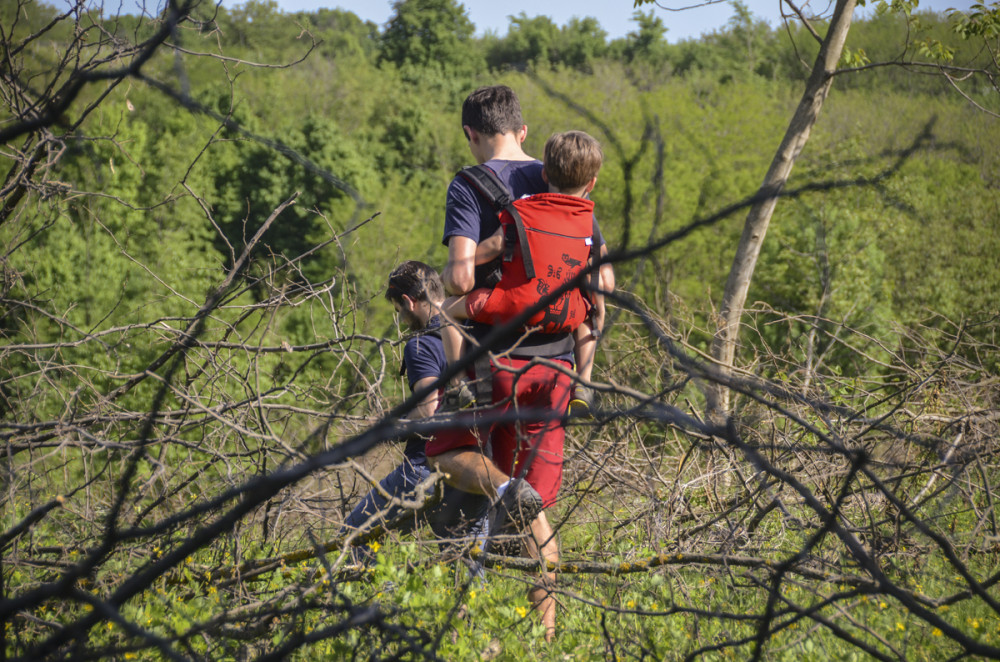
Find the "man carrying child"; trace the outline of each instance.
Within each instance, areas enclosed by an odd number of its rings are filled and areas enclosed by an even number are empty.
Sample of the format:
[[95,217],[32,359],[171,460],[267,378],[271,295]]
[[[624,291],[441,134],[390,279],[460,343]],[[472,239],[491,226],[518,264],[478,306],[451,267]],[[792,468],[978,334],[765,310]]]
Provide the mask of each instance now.
[[[559,548],[544,510],[554,505],[561,482],[565,432],[563,421],[571,395],[575,340],[572,332],[544,333],[516,329],[491,347],[491,364],[474,377],[491,381],[491,405],[484,416],[531,412],[516,423],[495,424],[489,429],[456,429],[443,431],[427,443],[428,460],[449,477],[445,480],[455,488],[489,497],[505,517],[531,534],[526,545],[531,556],[558,563]],[[515,93],[505,85],[476,89],[463,104],[462,125],[476,163],[487,165],[509,189],[514,199],[550,191],[550,183],[562,196],[583,199],[597,177],[596,167],[583,178],[564,179],[564,165],[552,163],[552,172],[543,175],[543,164],[527,155],[521,146],[527,134]],[[487,285],[481,264],[489,254],[477,255],[478,246],[494,237],[501,223],[495,211],[463,177],[456,177],[449,186],[443,242],[448,246],[448,262],[442,274],[446,291],[459,297]],[[555,602],[551,593],[553,576],[544,572],[540,583],[529,590],[529,599],[539,612],[549,640],[555,635]],[[494,327],[472,321],[466,329],[474,342],[480,342]],[[473,317],[487,307],[480,294],[472,297],[472,311],[467,298],[458,305]],[[601,289],[613,290],[615,280],[608,264],[601,267]],[[599,310],[588,335],[600,330],[602,308],[597,301]],[[595,153],[592,149],[569,149],[570,154]],[[597,144],[588,135],[578,146]],[[563,146],[576,144],[577,135]],[[576,338],[586,343],[597,338]],[[596,166],[601,166],[598,146]],[[591,239],[601,245],[600,236]]]

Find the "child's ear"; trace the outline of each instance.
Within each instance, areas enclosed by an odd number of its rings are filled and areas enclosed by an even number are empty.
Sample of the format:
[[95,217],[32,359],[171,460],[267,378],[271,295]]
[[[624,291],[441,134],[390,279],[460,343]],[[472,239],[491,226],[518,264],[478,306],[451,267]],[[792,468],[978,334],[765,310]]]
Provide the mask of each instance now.
[[543,167],[542,173],[541,173],[543,181],[547,184],[549,183],[549,180],[546,169]]
[[586,185],[585,190],[586,193],[590,193],[594,188],[596,184],[597,180],[597,175],[590,180],[590,182]]
[[402,297],[403,309],[411,313],[414,311],[415,305],[415,301],[409,295],[403,294]]

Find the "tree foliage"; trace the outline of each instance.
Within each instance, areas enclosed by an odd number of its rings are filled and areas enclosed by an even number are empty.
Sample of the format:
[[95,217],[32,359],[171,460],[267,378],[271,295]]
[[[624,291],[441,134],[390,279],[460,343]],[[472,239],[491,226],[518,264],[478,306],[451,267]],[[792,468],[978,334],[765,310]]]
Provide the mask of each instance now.
[[398,0],[393,5],[394,13],[380,38],[380,60],[392,63],[399,67],[409,65],[419,67],[438,66],[446,70],[468,71],[475,63],[469,61],[474,52],[472,41],[474,26],[466,14],[463,6],[452,0]]

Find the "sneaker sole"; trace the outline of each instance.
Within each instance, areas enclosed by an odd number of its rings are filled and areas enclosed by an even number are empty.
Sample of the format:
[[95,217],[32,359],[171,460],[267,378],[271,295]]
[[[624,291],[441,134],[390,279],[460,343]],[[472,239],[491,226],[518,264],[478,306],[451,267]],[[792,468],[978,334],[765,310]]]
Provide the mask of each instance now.
[[568,408],[569,415],[573,417],[584,418],[592,418],[592,413],[591,408],[589,403],[583,400],[578,399],[574,399],[570,401]]
[[[544,507],[542,499],[538,492],[523,479],[518,479],[521,481],[518,485],[519,494],[513,495],[513,503],[505,507],[514,522],[522,528],[526,528],[530,523],[536,519]],[[527,489],[521,488],[522,485],[527,487]]]

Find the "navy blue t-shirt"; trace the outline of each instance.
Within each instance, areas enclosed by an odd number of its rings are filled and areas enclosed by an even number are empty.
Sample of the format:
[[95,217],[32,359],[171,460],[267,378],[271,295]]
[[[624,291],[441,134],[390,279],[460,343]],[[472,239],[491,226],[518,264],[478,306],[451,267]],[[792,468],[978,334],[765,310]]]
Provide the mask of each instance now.
[[[445,221],[443,243],[447,246],[452,236],[463,236],[471,239],[478,244],[493,235],[500,226],[499,218],[491,205],[462,177],[455,177],[450,184],[447,192]],[[542,162],[536,160],[520,161],[492,160],[484,163],[495,172],[500,180],[505,183],[515,199],[548,191],[548,187],[542,177]]]
[[[404,346],[403,360],[411,393],[419,380],[427,378],[438,378],[447,367],[442,340],[437,333],[430,333],[440,328],[440,317],[433,317],[422,334],[409,339]],[[404,453],[413,466],[427,463],[424,449],[425,441],[414,434],[408,440]]]

